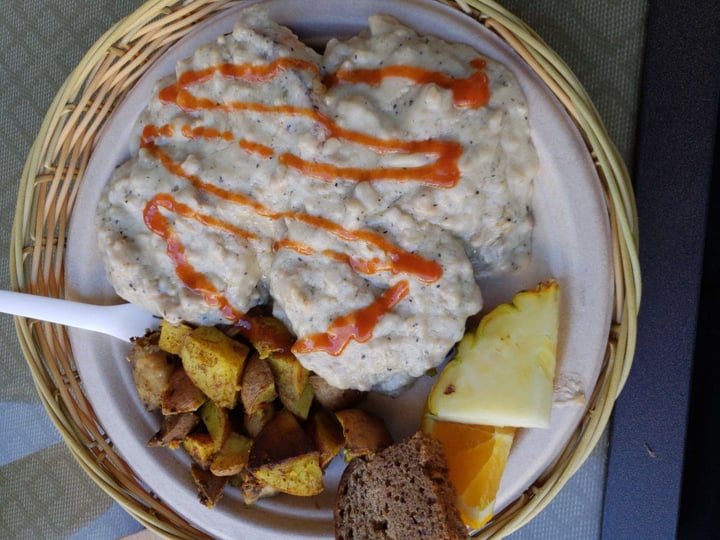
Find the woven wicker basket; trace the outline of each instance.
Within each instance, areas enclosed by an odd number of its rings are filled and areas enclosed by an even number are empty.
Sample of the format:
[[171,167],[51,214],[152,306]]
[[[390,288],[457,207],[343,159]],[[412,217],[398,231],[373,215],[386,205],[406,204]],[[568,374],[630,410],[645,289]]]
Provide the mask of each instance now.
[[[202,21],[239,2],[227,0],[151,0],[109,30],[90,50],[59,91],[48,112],[22,173],[10,255],[12,286],[17,290],[55,297],[64,297],[64,262],[67,229],[77,193],[96,139],[111,112],[154,60]],[[479,535],[484,538],[499,538],[519,529],[543,509],[585,460],[602,434],[631,365],[635,345],[637,314],[640,295],[640,277],[637,256],[637,225],[634,201],[628,174],[587,94],[568,67],[530,28],[492,1],[481,0],[446,0],[493,31],[518,52],[556,94],[578,126],[597,167],[606,194],[613,244],[615,286],[614,315],[604,363],[587,413],[559,458],[522,496],[505,509]],[[43,404],[80,465],[97,484],[145,526],[163,536],[185,538],[207,537],[149,493],[115,451],[85,396],[64,327],[16,317],[17,332]]]

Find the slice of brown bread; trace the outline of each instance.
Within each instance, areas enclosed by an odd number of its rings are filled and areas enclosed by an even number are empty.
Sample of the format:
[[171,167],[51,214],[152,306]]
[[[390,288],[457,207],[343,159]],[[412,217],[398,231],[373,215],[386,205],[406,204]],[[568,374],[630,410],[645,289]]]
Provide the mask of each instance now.
[[438,540],[467,538],[468,532],[461,519],[455,503],[456,493],[447,475],[447,467],[440,443],[424,433],[419,432],[411,437],[393,445],[370,457],[356,458],[349,463],[340,480],[334,512],[335,538],[341,540],[384,539]]

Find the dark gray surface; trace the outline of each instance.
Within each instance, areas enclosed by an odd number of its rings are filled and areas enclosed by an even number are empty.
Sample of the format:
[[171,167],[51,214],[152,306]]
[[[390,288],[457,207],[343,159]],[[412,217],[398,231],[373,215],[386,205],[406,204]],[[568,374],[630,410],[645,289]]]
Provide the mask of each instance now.
[[720,395],[717,388],[720,377],[720,363],[718,359],[717,330],[720,319],[718,308],[720,304],[720,154],[719,121],[716,133],[713,175],[709,205],[700,301],[688,420],[678,531],[678,538],[717,538],[717,520],[720,515],[720,491],[716,488],[720,482]]
[[[718,105],[720,66],[720,18],[716,1],[704,0],[681,5],[664,0],[649,3],[635,179],[640,225],[640,255],[644,288],[639,320],[638,346],[632,371],[615,410],[611,440],[603,528],[603,539],[653,539],[676,538],[693,362],[695,350],[704,247]],[[691,538],[717,536],[717,530],[695,530]],[[691,493],[698,487],[687,486]]]

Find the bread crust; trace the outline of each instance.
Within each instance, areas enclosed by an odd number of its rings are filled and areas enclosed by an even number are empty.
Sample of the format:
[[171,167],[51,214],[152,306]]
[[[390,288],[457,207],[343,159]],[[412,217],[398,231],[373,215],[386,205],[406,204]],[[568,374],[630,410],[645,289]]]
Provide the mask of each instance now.
[[371,456],[356,458],[349,463],[340,479],[334,512],[335,537],[339,540],[377,539],[408,540],[429,539],[438,540],[467,538],[468,532],[455,505],[456,493],[447,475],[447,467],[441,445],[427,434],[418,433]]

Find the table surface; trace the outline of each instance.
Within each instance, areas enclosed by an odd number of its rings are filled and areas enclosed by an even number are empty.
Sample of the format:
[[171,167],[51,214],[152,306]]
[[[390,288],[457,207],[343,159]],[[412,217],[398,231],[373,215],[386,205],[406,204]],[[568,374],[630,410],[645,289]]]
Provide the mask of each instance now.
[[[71,456],[39,402],[10,317],[0,315],[0,362],[4,369],[0,381],[0,425],[6,435],[0,442],[0,528],[11,538],[116,538],[139,531],[141,527],[83,473]],[[26,157],[51,100],[63,82],[94,41],[114,23],[143,3],[136,0],[96,0],[92,2],[40,0],[15,1],[0,0],[0,66],[5,84],[0,95],[0,127],[3,144],[0,148],[0,197],[2,229],[7,232],[0,237],[0,287],[10,288],[8,264],[9,242],[18,184]],[[500,3],[525,20],[563,57],[587,89],[605,121],[608,131],[631,168],[635,162],[643,52],[648,4],[645,0],[618,2],[611,0],[508,0]],[[602,534],[610,437],[605,435],[587,461],[556,498],[537,518],[512,538],[590,539],[608,535]],[[670,519],[677,512],[670,508]]]

